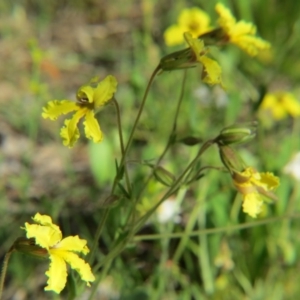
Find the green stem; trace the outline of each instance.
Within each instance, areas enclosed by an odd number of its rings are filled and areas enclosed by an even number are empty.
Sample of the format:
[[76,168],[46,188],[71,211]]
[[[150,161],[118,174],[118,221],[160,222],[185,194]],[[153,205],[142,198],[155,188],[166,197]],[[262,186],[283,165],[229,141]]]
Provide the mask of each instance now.
[[[210,140],[203,144],[195,158],[192,161],[175,182],[172,187],[168,190],[159,202],[144,216],[138,220],[136,224],[125,239],[120,242],[116,247],[113,247],[113,250],[105,257],[104,262],[104,270],[108,264],[110,264],[110,261],[124,249],[128,241],[132,239],[135,233],[139,231],[142,226],[162,202],[169,197],[177,189],[185,175],[193,166],[201,155],[212,145],[214,144],[214,140]],[[90,257],[92,257],[93,259],[94,254],[97,244],[99,238],[103,227],[109,212],[109,209],[107,209],[102,220],[102,221],[98,227],[96,234],[97,239],[95,240],[92,248]],[[88,261],[92,261],[92,258]],[[97,287],[96,283],[94,286]]]
[[[208,235],[199,234],[198,238],[199,242],[198,253],[199,261],[198,259],[199,268],[203,282],[204,288],[206,294],[210,295],[214,292],[213,275],[212,273],[209,247],[207,239]],[[198,222],[199,228],[205,229],[206,225],[206,204],[205,200],[207,196],[207,192],[209,185],[209,179],[205,178],[207,179],[202,182],[202,185],[199,185],[199,189],[198,200],[202,208],[199,212],[198,217]]]
[[[114,98],[113,97],[112,101],[115,107],[117,115],[118,132],[119,134],[120,144],[122,157],[124,156],[125,152],[124,142],[123,137],[121,121],[121,117],[119,105],[116,99]],[[125,177],[127,188],[128,193],[131,194],[131,186],[128,171],[126,163],[124,165]]]
[[193,233],[193,229],[197,220],[199,212],[201,209],[201,204],[197,201],[195,206],[194,206],[187,223],[185,226],[184,232],[181,233],[180,240],[175,252],[174,253],[172,260],[175,264],[178,263],[178,262],[184,251],[190,239],[190,234]]
[[183,179],[187,173],[195,164],[199,158],[209,147],[215,143],[215,142],[214,138],[213,140],[209,140],[202,145],[196,156],[189,164],[186,168],[177,179],[174,183],[164,195],[158,203],[143,216],[137,221],[137,223],[133,229],[134,233],[138,232],[143,225],[157,208],[159,207],[164,200],[168,198],[179,188],[181,183]]
[[172,133],[174,134],[177,128],[177,121],[179,114],[179,113],[183,98],[185,85],[186,83],[187,74],[187,70],[184,70],[184,75],[181,87],[181,90],[178,103],[177,105],[175,114],[173,124],[173,128]]
[[124,144],[123,135],[122,133],[121,118],[119,105],[115,97],[111,100],[115,107],[117,115],[118,132],[119,132],[120,143],[121,151],[122,155],[123,155],[125,151]]
[[112,262],[114,258],[120,254],[127,244],[128,238],[126,238],[120,242],[114,247],[112,247],[112,251],[108,253],[108,254],[105,258],[102,263],[99,264],[98,268],[95,272],[101,267],[103,266],[101,273],[93,284],[93,287],[90,295],[88,299],[89,300],[93,299],[93,297],[97,289],[98,284],[100,283],[102,279],[106,276],[108,272]]
[[95,234],[95,238],[92,245],[90,253],[88,258],[88,262],[91,264],[93,261],[95,254],[96,249],[98,245],[98,241],[100,237],[106,221],[110,210],[110,208],[106,208],[102,217],[101,221],[98,226]]
[[[134,133],[135,131],[140,118],[145,104],[148,96],[149,91],[155,77],[159,71],[160,69],[160,65],[158,65],[153,72],[151,76],[145,91],[139,110],[132,129],[130,135],[128,139],[127,144],[122,155],[121,161],[119,167],[120,172],[121,171],[125,162],[126,158],[127,155],[133,139]],[[113,194],[116,187],[120,179],[119,178],[119,170],[118,173],[116,174],[112,188],[111,195]]]
[[131,145],[136,128],[140,118],[145,104],[148,96],[149,91],[155,77],[160,69],[160,66],[157,66],[153,72],[151,76],[145,91],[138,113],[133,126],[129,137],[127,143],[121,162],[121,166],[123,165],[129,149]]
[[[132,207],[132,211],[129,213],[128,220],[131,218],[133,213],[134,213],[136,205],[140,200],[144,191],[154,174],[155,169],[156,169],[166,154],[170,147],[173,142],[173,139],[176,131],[177,125],[177,121],[184,94],[184,89],[186,81],[187,76],[187,70],[185,70],[184,73],[183,82],[182,80],[181,90],[174,117],[173,122],[172,131],[169,138],[167,143],[163,151],[157,160],[155,165],[153,166],[152,171],[149,175],[140,191],[139,192]],[[134,216],[133,218],[133,223],[135,223]]]
[[[144,107],[149,93],[149,91],[155,77],[160,69],[160,65],[158,65],[153,72],[151,76],[147,86],[136,118],[132,129],[129,137],[125,148],[121,131],[121,122],[119,108],[116,101],[114,101],[115,106],[117,110],[118,122],[119,131],[121,147],[122,155],[121,161],[119,166],[119,170],[123,170],[122,169],[124,164],[130,147],[131,145],[136,128],[141,116]],[[88,261],[91,263],[93,261],[98,243],[100,237],[106,221],[109,214],[110,208],[106,208],[104,212],[102,219],[98,226],[95,234],[95,238],[92,246]],[[111,195],[113,195],[117,185],[120,179],[119,172],[118,171],[115,177],[111,191]],[[126,178],[127,182],[127,186],[129,189],[130,185],[129,178],[127,173]],[[95,290],[97,286],[95,283]],[[126,172],[126,166],[125,168],[125,174]],[[132,190],[130,188],[128,191]],[[122,249],[126,246],[124,245]],[[106,257],[105,260],[106,262]]]
[[93,288],[89,297],[88,300],[92,300],[93,299],[95,294],[97,290],[97,287],[103,278],[106,276],[111,265],[112,260],[110,259],[107,264],[106,263],[101,273],[101,276],[98,276],[96,280],[93,284]]
[[132,241],[135,242],[149,240],[155,240],[165,238],[181,238],[187,235],[191,237],[201,235],[215,234],[224,233],[229,233],[238,230],[242,230],[259,226],[266,225],[272,223],[277,223],[284,220],[289,219],[296,219],[300,218],[300,214],[293,214],[291,215],[285,215],[278,217],[267,218],[262,220],[253,221],[242,224],[232,225],[225,227],[211,228],[207,229],[203,229],[192,231],[188,231],[173,233],[166,234],[162,235],[160,234],[138,235],[134,237]]
[[7,270],[8,262],[10,258],[11,254],[13,251],[13,249],[10,249],[9,252],[7,252],[4,258],[3,264],[2,267],[0,282],[0,300],[2,297],[2,295],[4,284],[5,279]]
[[[288,214],[292,214],[292,213],[296,208],[297,201],[299,193],[299,187],[296,185],[295,185],[289,198],[290,200],[288,204],[287,203],[286,212]],[[290,232],[289,234],[291,223],[291,219],[288,219],[284,221],[281,227],[281,236],[286,238],[290,238]]]

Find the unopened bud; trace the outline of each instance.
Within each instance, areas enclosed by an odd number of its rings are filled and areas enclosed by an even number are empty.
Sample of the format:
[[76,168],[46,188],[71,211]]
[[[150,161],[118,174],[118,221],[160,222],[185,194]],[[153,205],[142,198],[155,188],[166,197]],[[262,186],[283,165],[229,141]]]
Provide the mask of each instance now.
[[196,137],[190,136],[188,136],[178,140],[178,141],[176,142],[181,143],[188,146],[193,146],[198,144],[203,143],[203,139]]
[[186,49],[174,52],[165,56],[161,59],[160,64],[159,64],[162,71],[170,71],[179,69],[183,69],[195,67],[197,65],[197,61],[194,59],[194,55],[191,49],[192,48],[186,48]]
[[219,146],[219,152],[221,160],[226,168],[228,169],[231,174],[241,171],[244,169],[245,165],[243,161],[237,152],[232,148],[228,146]]
[[157,166],[154,171],[154,175],[157,180],[163,184],[167,186],[171,186],[174,182],[175,180],[175,176],[171,173],[162,167],[161,166]]
[[23,253],[30,254],[36,256],[42,257],[44,258],[49,256],[47,249],[41,247],[37,245],[36,246],[35,239],[31,238],[29,239],[22,237],[20,237],[15,241],[13,246],[12,247],[13,249]]
[[257,122],[252,122],[250,123],[245,125],[241,125],[235,124],[225,128],[221,131],[219,136],[216,138],[216,142],[220,145],[225,145],[238,144],[245,143],[251,140],[256,136],[257,126]]
[[192,36],[189,32],[185,32],[184,37],[186,41],[189,46],[189,48],[172,53],[162,58],[160,62],[160,66],[161,70],[165,71],[169,71],[179,69],[184,69],[188,68],[195,67],[200,63],[204,64],[201,60],[201,56],[205,55],[207,53],[208,49],[204,46],[204,42],[201,40],[192,38]]

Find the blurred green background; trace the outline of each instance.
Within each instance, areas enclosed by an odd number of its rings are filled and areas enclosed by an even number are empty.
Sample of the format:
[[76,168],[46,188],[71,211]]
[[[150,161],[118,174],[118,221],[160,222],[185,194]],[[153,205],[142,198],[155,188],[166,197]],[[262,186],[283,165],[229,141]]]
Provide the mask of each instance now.
[[[0,1],[0,8],[0,196],[0,254],[2,258],[17,237],[25,235],[20,228],[37,212],[50,215],[61,227],[65,236],[78,234],[91,243],[95,230],[103,215],[104,201],[109,194],[114,174],[114,161],[120,154],[115,112],[112,105],[108,105],[98,116],[105,138],[102,144],[91,144],[83,137],[73,149],[67,149],[62,144],[58,133],[64,121],[54,122],[40,118],[42,107],[51,99],[75,99],[76,89],[97,74],[102,78],[111,73],[119,82],[116,98],[121,108],[123,133],[127,138],[149,78],[162,56],[179,49],[166,47],[163,38],[164,30],[176,21],[182,9],[195,6],[205,10],[216,25],[215,1],[158,1],[154,0],[132,1],[81,0],[65,1],[32,1]],[[113,263],[108,276],[99,285],[95,299],[292,299],[297,299],[300,294],[299,271],[300,222],[294,217],[242,230],[229,230],[231,226],[252,220],[240,212],[241,199],[237,197],[228,174],[210,169],[202,180],[193,184],[177,200],[179,215],[163,223],[161,214],[174,208],[162,207],[139,234],[163,234],[209,228],[225,228],[221,233],[171,239],[167,238],[134,241]],[[284,90],[300,98],[300,1],[253,0],[221,1],[229,7],[237,18],[250,21],[257,25],[259,35],[272,44],[272,50],[253,59],[232,45],[210,51],[222,67],[226,92],[219,87],[209,87],[201,82],[201,68],[188,70],[186,88],[178,122],[177,134],[181,137],[195,136],[203,140],[215,137],[222,128],[233,123],[257,120],[261,100],[267,91]],[[282,179],[277,194],[280,200],[271,206],[264,217],[278,217],[300,212],[299,180],[284,171],[284,167],[300,149],[300,122],[288,116],[282,121],[261,118],[258,137],[248,145],[238,148],[247,163],[261,171],[273,172]],[[131,173],[138,187],[149,170],[137,162],[157,158],[168,140],[183,78],[183,71],[175,71],[157,76],[152,88],[129,154]],[[67,299],[66,291],[59,296],[44,291],[48,263],[15,252],[9,264],[3,299]],[[99,259],[108,252],[118,228],[123,226],[127,204],[122,200],[112,208],[97,254]],[[190,147],[179,143],[174,145],[162,163],[176,175],[197,151],[196,147]],[[152,182],[141,205],[141,211],[154,203],[163,188],[161,184]],[[222,166],[216,149],[211,149],[201,160],[201,165]],[[88,291],[77,299],[87,299]]]

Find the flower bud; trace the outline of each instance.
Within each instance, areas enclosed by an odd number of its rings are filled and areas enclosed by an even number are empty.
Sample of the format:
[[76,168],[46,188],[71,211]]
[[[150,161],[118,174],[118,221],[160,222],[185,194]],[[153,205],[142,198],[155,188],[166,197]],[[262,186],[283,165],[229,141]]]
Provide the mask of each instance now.
[[193,52],[190,48],[186,48],[186,49],[174,52],[165,56],[161,59],[160,64],[159,64],[162,71],[170,71],[179,69],[183,69],[195,67],[199,63],[195,60]]
[[154,173],[155,178],[161,183],[167,186],[171,186],[174,182],[175,180],[175,176],[171,173],[162,167],[160,166],[159,166],[155,168]]
[[23,253],[29,254],[40,257],[47,258],[49,255],[47,250],[37,245],[36,246],[35,239],[33,238],[27,238],[19,237],[14,243],[12,247],[13,249]]
[[257,122],[252,122],[250,123],[245,125],[241,125],[235,124],[225,128],[221,131],[219,136],[216,138],[216,142],[220,145],[225,145],[238,144],[245,143],[251,140],[256,136],[257,126]]
[[235,174],[237,172],[242,171],[245,167],[245,165],[243,161],[236,151],[232,148],[226,145],[222,146],[219,145],[219,152],[221,160],[224,165],[229,171],[231,174]]
[[181,143],[187,146],[192,146],[197,145],[201,143],[203,143],[203,139],[196,137],[192,136],[189,136],[185,137],[176,141],[179,143]]

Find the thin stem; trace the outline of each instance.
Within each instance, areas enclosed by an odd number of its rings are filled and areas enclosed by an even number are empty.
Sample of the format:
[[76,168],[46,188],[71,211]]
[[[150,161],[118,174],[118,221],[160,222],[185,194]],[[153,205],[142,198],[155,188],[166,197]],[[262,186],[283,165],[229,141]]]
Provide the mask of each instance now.
[[[124,164],[130,147],[133,139],[134,134],[148,96],[149,91],[155,77],[160,69],[160,65],[158,65],[153,72],[151,76],[147,86],[136,118],[132,129],[129,137],[125,148],[121,131],[121,124],[120,113],[119,108],[116,101],[114,101],[115,106],[117,110],[118,122],[122,156],[118,171],[115,177],[111,191],[111,195],[113,195],[117,185],[119,181],[119,170],[122,170]],[[98,225],[95,235],[95,238],[91,250],[89,257],[89,262],[93,261],[95,255],[95,251],[97,247],[99,238],[100,238],[101,234],[110,211],[110,208],[106,208],[103,216],[101,221]],[[129,179],[126,174],[127,186],[130,187]],[[126,171],[126,166],[125,169]]]
[[[125,150],[123,137],[121,121],[121,117],[119,105],[115,97],[112,100],[112,101],[115,107],[117,115],[118,132],[119,134],[120,144],[122,156],[123,157],[125,153]],[[130,194],[131,192],[131,186],[128,171],[126,163],[124,165],[125,177],[127,188],[128,193]]]
[[99,268],[103,266],[101,273],[101,274],[96,280],[93,284],[93,287],[90,295],[88,299],[89,300],[93,299],[93,297],[97,289],[97,287],[101,280],[106,276],[108,272],[112,262],[115,257],[120,254],[126,245],[128,240],[129,239],[125,239],[122,241],[114,247],[112,247],[112,251],[108,253],[103,262],[99,264],[98,269],[94,272],[98,271]]
[[7,270],[8,262],[10,258],[11,254],[13,251],[13,249],[10,249],[9,252],[7,252],[4,258],[3,264],[2,267],[0,282],[0,300],[2,297],[2,295],[4,284],[5,279]]
[[[291,200],[287,203],[286,212],[288,214],[293,214],[291,213],[295,210],[299,193],[299,189],[298,185],[295,185],[289,198]],[[288,219],[284,221],[281,227],[281,236],[286,238],[290,238],[290,234],[289,234],[291,223],[291,219]]]
[[153,72],[151,76],[145,91],[138,113],[133,126],[129,137],[127,143],[124,153],[123,158],[122,156],[121,166],[123,164],[128,153],[128,151],[131,145],[136,128],[140,118],[145,104],[148,96],[149,91],[155,77],[160,69],[160,66],[157,66]]
[[183,81],[182,80],[181,90],[178,103],[177,105],[175,114],[173,124],[173,128],[172,133],[176,133],[175,132],[177,128],[177,121],[179,113],[183,98],[185,85],[187,76],[187,71],[185,68],[184,72]]
[[[156,169],[166,154],[170,147],[173,142],[173,140],[177,127],[177,121],[179,114],[179,113],[183,98],[185,85],[187,76],[187,70],[185,70],[184,73],[180,94],[175,113],[173,121],[172,131],[169,138],[167,143],[163,151],[157,160],[155,165],[153,166],[152,171],[149,175],[140,191],[135,199],[135,202],[132,207],[132,211],[129,213],[128,220],[131,218],[133,212],[134,212],[136,204],[137,203],[139,202],[141,198],[143,193],[154,174],[155,169]],[[134,224],[134,219],[133,222]]]
[[88,262],[91,263],[92,263],[93,259],[94,259],[95,253],[98,243],[98,241],[100,237],[106,221],[107,220],[110,209],[111,208],[106,208],[102,217],[101,221],[98,226],[95,234],[95,238],[92,245],[90,253],[88,258]]
[[[138,113],[133,126],[125,148],[121,160],[119,167],[119,170],[122,170],[127,155],[133,139],[134,133],[142,113],[144,106],[146,102],[149,91],[155,77],[159,71],[160,69],[160,65],[158,65],[153,72],[151,76],[145,91]],[[111,194],[113,194],[119,180],[119,173],[117,173],[115,177],[114,182],[112,188]]]
[[139,231],[139,230],[152,214],[161,204],[164,200],[168,198],[180,187],[180,182],[181,184],[182,180],[187,173],[194,165],[202,154],[212,145],[216,142],[215,141],[213,138],[213,140],[209,140],[202,145],[196,156],[189,164],[186,168],[177,179],[174,183],[164,195],[158,203],[150,209],[147,213],[138,220],[133,230],[134,232],[135,233]]
[[[208,235],[199,234],[198,238],[199,242],[199,246],[197,250],[199,259],[198,261],[200,273],[203,281],[204,291],[205,289],[206,294],[211,295],[214,290],[213,278],[211,266],[210,252],[209,250],[207,237]],[[206,211],[207,211],[205,199],[206,199],[209,186],[209,179],[206,178],[200,186],[199,184],[198,200],[202,208],[198,214],[198,220],[197,220],[199,228],[204,229],[206,226]]]
[[120,142],[121,151],[122,155],[123,155],[125,151],[123,138],[121,122],[121,118],[119,105],[115,97],[111,100],[115,107],[117,115],[117,121],[119,134]]
[[88,300],[92,300],[93,299],[95,294],[97,290],[97,288],[96,288],[103,278],[106,276],[111,265],[112,260],[109,260],[109,263],[106,264],[101,273],[101,276],[98,276],[98,277],[94,283],[93,284],[94,288],[92,290],[90,295],[89,296]]
[[203,229],[192,231],[188,231],[173,233],[167,233],[163,235],[159,234],[140,235],[134,236],[132,242],[136,242],[144,240],[155,240],[165,238],[171,238],[176,239],[181,238],[186,235],[191,237],[201,235],[217,234],[226,232],[229,233],[233,231],[246,229],[259,226],[266,225],[272,223],[276,223],[283,220],[288,219],[296,219],[300,218],[300,214],[294,214],[292,215],[285,215],[278,217],[267,218],[262,220],[253,221],[242,224],[232,225],[225,227],[211,228],[207,229]]

